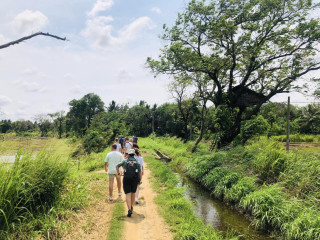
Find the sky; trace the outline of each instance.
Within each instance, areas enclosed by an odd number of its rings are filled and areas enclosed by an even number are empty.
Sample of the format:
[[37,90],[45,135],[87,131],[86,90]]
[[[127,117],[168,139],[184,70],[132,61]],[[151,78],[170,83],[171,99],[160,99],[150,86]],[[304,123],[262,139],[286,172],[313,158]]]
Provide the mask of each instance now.
[[[39,31],[47,32],[62,37],[66,37],[69,41],[62,41],[47,37],[37,37],[5,49],[0,50],[0,119],[9,119],[13,120],[24,119],[32,120],[37,115],[57,112],[63,110],[68,111],[69,107],[68,103],[73,99],[79,99],[88,93],[98,94],[107,106],[113,100],[120,104],[128,103],[132,106],[143,99],[150,104],[161,104],[171,100],[167,85],[171,80],[166,76],[155,77],[145,65],[146,57],[156,57],[160,54],[159,49],[165,44],[159,37],[163,32],[162,28],[163,24],[173,24],[177,16],[178,12],[182,12],[188,1],[184,0],[80,0],[1,0],[0,19],[0,45]],[[287,97],[287,93],[276,97],[275,101],[284,101]],[[299,95],[294,95],[295,101],[310,101]]]

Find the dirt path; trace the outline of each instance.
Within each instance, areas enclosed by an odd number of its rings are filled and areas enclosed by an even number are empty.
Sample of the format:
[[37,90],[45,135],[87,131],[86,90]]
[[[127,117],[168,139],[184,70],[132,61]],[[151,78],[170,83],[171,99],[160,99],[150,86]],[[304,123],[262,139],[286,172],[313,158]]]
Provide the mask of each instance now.
[[154,202],[155,193],[153,192],[152,187],[150,181],[150,171],[148,168],[147,164],[144,165],[145,172],[142,181],[144,182],[141,186],[139,197],[140,204],[134,204],[134,209],[133,214],[131,218],[126,217],[125,222],[125,228],[124,239],[129,240],[165,240],[169,240],[173,238],[172,234],[169,230],[168,226],[164,222],[164,220],[160,217],[158,213],[157,206]]
[[[92,198],[91,203],[86,209],[74,214],[69,220],[71,225],[67,233],[65,233],[62,239],[67,240],[79,239],[80,240],[96,240],[107,239],[108,232],[114,208],[116,202],[123,202],[127,214],[127,208],[125,202],[125,196],[123,193],[122,197],[114,199],[112,202],[108,201],[108,177],[105,175],[105,177],[96,179],[93,178],[88,185],[88,189],[89,193]],[[150,180],[150,171],[145,164],[145,172],[143,178],[143,183],[140,190],[139,200],[140,204],[135,204],[133,214],[131,218],[127,217],[124,218],[125,224],[123,239],[134,240],[169,240],[173,238],[172,234],[162,218],[159,216],[157,206],[154,202],[155,193],[153,192]],[[116,183],[114,183],[114,189],[113,196],[116,197],[117,193]],[[104,170],[103,170],[92,173],[95,174],[106,174]]]
[[[69,220],[71,222],[72,226],[68,233],[64,235],[62,239],[67,240],[102,240],[106,240],[113,212],[115,202],[123,202],[124,197],[116,199],[112,202],[108,201],[108,179],[107,175],[104,170],[103,170],[92,173],[106,176],[101,179],[96,180],[92,179],[88,185],[89,194],[92,200],[89,206],[85,209],[73,215]],[[116,184],[114,184],[114,188],[113,195],[115,198],[117,195],[117,191]]]

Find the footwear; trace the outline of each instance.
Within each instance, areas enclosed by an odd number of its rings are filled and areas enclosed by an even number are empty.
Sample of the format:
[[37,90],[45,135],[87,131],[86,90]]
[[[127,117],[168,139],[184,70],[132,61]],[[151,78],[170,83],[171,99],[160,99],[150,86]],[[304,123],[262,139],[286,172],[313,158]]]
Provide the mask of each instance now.
[[127,217],[131,217],[132,214],[132,210],[131,209],[129,210],[128,211]]
[[122,192],[119,192],[118,195],[120,198],[122,196]]
[[138,198],[135,198],[135,203],[138,204],[139,204],[139,202]]
[[113,199],[111,195],[109,198],[109,201],[113,201]]
[[131,206],[131,212],[133,212],[133,206]]

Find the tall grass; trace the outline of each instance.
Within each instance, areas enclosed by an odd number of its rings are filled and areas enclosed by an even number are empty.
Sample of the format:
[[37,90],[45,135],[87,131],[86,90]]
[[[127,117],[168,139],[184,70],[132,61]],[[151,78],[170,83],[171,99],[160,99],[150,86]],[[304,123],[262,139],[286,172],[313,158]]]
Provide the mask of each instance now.
[[[202,146],[199,152],[193,154],[188,150],[191,143],[185,144],[175,138],[158,139],[143,141],[144,146],[151,148],[156,148],[173,159],[171,165],[175,165],[183,169],[188,176],[208,189],[214,196],[230,203],[235,204],[254,217],[253,223],[258,227],[262,227],[269,230],[275,230],[286,239],[320,239],[320,164],[318,155],[307,154],[301,154],[297,151],[292,151],[288,154],[281,145],[273,140],[262,139],[255,142],[251,142],[245,147],[240,146],[215,153],[208,153],[206,146]],[[178,201],[175,206],[180,206]]]
[[56,219],[58,212],[62,215],[62,211],[58,208],[65,209],[67,208],[74,209],[81,206],[83,198],[83,188],[80,183],[74,182],[75,178],[68,169],[72,166],[66,161],[54,156],[47,152],[42,152],[36,156],[29,154],[22,155],[18,153],[14,165],[0,164],[0,239],[10,238],[19,239],[24,239],[39,233],[44,237],[53,239],[59,235],[56,229]]
[[168,166],[161,162],[156,160],[152,157],[145,157],[145,159],[151,169],[155,188],[158,193],[155,201],[161,206],[160,211],[175,233],[174,235],[174,239],[185,240],[205,240],[234,239],[238,238],[232,236],[224,237],[217,231],[208,226],[204,225],[202,221],[195,216],[191,208],[191,203],[184,199],[183,194],[184,188],[177,188],[178,180],[175,174],[170,169]]

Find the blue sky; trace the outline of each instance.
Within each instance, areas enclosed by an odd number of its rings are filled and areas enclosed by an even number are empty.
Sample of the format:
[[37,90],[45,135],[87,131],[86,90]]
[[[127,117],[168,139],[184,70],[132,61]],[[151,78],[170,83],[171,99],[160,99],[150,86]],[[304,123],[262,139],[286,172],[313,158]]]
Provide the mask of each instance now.
[[[159,39],[163,24],[173,24],[178,12],[182,12],[188,1],[184,0],[92,0],[2,0],[0,12],[0,44],[11,41],[38,31],[48,32],[70,39],[66,42],[44,37],[38,37],[17,45],[1,50],[0,55],[0,119],[9,118],[13,120],[22,119],[33,119],[35,115],[50,113],[62,110],[68,110],[68,102],[75,98],[78,99],[90,92],[98,94],[107,105],[112,99],[121,104],[130,102],[131,106],[143,99],[151,104],[161,104],[170,100],[170,95],[167,90],[167,85],[170,80],[165,76],[154,79],[152,74],[144,66],[147,56],[156,57],[164,43]],[[286,99],[286,93],[275,99],[280,101]],[[295,100],[305,100],[300,95]]]
[[120,0],[41,0],[15,0],[2,0],[0,12],[0,43],[5,43],[38,31],[49,32],[69,39],[68,43],[49,38],[38,37],[17,45],[2,50],[0,54],[0,104],[1,118],[20,119],[32,119],[36,114],[50,113],[62,110],[68,110],[68,102],[75,98],[78,99],[90,92],[98,94],[107,105],[112,99],[121,104],[128,102],[133,105],[141,99],[145,100],[151,104],[156,103],[160,104],[171,99],[167,91],[168,77],[154,79],[149,70],[145,68],[144,64],[148,56],[157,56],[162,43],[158,36],[162,33],[162,25],[173,23],[179,11],[182,11],[186,3],[184,0],[163,1],[147,0],[128,1]]

